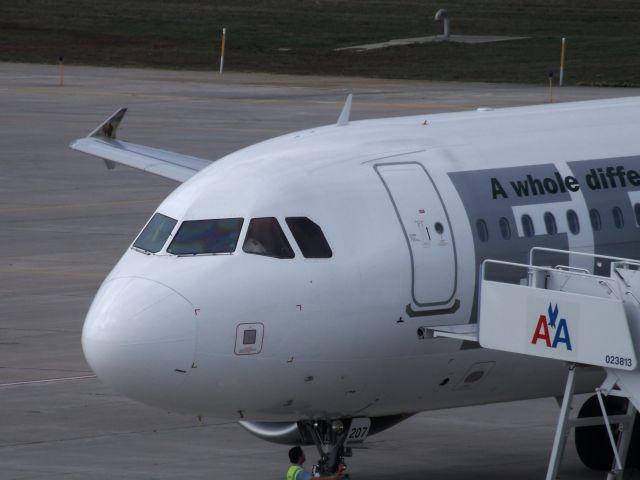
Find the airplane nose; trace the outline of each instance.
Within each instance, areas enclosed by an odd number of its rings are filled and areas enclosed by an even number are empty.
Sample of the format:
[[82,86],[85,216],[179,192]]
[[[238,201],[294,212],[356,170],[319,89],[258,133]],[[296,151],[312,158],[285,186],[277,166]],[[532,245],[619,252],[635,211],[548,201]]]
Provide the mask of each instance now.
[[127,396],[152,405],[165,406],[177,389],[185,380],[194,360],[196,336],[196,321],[194,307],[183,295],[165,285],[151,280],[135,277],[110,279],[102,285],[86,317],[82,334],[82,345],[85,357],[92,369],[101,380]]

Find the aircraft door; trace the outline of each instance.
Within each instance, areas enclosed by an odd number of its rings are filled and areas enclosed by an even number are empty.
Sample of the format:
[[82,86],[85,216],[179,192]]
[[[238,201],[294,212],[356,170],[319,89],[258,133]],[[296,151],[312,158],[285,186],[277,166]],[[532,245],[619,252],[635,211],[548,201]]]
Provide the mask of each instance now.
[[415,162],[393,164],[377,164],[375,168],[386,188],[403,230],[411,258],[412,270],[412,291],[413,303],[418,310],[446,309],[453,305],[457,281],[457,262],[453,234],[447,213],[439,193],[429,174],[422,164]]

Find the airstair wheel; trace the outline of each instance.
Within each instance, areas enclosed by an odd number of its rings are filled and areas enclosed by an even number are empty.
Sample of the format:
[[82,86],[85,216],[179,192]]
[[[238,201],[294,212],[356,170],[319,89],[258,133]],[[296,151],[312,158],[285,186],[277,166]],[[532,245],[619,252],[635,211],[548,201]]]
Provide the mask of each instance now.
[[[614,457],[610,445],[605,425],[596,425],[598,426],[575,427],[575,442],[578,455],[584,465],[594,470],[609,471],[613,465]],[[636,420],[626,463],[626,468],[640,468],[640,422]],[[605,405],[608,415],[624,415],[627,411],[628,399],[614,396],[604,398]],[[594,395],[585,401],[578,414],[578,418],[591,417],[601,417],[602,415],[597,397]],[[613,424],[612,428],[617,438],[617,425]]]

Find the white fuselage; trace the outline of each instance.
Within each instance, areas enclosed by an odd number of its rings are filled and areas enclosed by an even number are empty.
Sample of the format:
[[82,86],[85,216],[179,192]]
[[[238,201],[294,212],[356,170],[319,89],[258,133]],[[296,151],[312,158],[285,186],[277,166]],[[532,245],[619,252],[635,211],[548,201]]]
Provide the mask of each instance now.
[[[539,245],[639,258],[640,226],[634,207],[640,200],[640,187],[625,173],[640,167],[640,98],[365,121],[298,132],[258,144],[220,159],[181,185],[158,208],[158,212],[178,221],[160,252],[151,254],[130,248],[106,279],[94,301],[83,329],[83,347],[88,361],[99,377],[126,395],[152,405],[191,414],[268,421],[386,415],[561,394],[565,371],[561,363],[487,350],[456,340],[418,338],[419,327],[476,322],[477,267],[485,257],[522,261],[531,247]],[[182,221],[244,218],[236,250],[229,254],[179,256],[166,252]],[[242,246],[251,218],[276,217],[296,256],[283,259],[245,253]],[[332,251],[331,258],[305,258],[285,220],[289,217],[307,217],[320,226]],[[605,188],[586,185],[592,168],[622,167]],[[239,351],[239,337],[246,325],[258,330],[257,348]],[[581,390],[595,386],[602,373],[581,376]],[[620,207],[626,223],[621,228],[612,216],[612,208]],[[601,216],[601,228],[594,230],[590,210],[596,208]],[[528,232],[522,216],[529,215],[534,232]],[[548,213],[552,214],[556,230],[549,234]],[[568,178],[575,176],[579,189]]]

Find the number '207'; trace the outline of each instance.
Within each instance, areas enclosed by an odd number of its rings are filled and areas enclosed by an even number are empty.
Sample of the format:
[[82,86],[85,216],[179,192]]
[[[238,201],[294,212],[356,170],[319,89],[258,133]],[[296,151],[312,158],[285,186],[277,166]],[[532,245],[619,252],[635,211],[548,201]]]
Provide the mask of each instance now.
[[358,439],[366,435],[367,431],[368,431],[368,427],[359,427],[351,430],[349,434],[349,439]]

